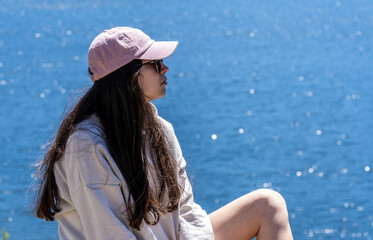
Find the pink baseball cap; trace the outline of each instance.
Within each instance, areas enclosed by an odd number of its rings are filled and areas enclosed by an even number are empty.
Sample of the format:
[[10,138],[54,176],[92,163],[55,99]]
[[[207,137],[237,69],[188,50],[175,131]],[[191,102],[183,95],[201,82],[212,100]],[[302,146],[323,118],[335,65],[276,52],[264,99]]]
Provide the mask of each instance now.
[[175,50],[178,44],[178,41],[156,41],[152,39],[142,31],[138,29],[127,27],[116,27],[109,30],[106,30],[97,36],[90,45],[88,52],[88,65],[91,72],[93,73],[90,77],[93,82],[98,80],[125,65],[135,59],[139,59],[154,60],[163,59],[171,55]]

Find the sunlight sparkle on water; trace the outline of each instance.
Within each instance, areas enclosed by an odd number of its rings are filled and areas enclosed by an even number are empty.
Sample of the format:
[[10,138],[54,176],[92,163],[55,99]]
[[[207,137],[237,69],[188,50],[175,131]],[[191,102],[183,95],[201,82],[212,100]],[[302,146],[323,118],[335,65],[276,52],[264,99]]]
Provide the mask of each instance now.
[[343,174],[344,174],[348,173],[348,169],[347,168],[343,168],[343,170],[342,168],[340,172]]
[[353,94],[351,95],[347,95],[346,98],[348,100],[355,100],[359,98],[361,96],[357,94]]
[[65,89],[61,87],[59,87],[59,91],[63,94],[66,93],[66,89]]
[[217,135],[216,134],[212,134],[211,138],[214,140],[218,139],[217,138]]
[[336,213],[338,211],[337,208],[330,208],[329,211],[331,213]]

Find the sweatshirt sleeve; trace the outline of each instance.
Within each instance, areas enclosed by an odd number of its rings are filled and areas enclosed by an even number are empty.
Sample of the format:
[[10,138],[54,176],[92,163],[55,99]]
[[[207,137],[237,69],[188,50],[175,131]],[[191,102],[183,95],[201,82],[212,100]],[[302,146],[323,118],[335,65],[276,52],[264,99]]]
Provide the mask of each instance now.
[[[201,207],[201,206],[194,202],[193,194],[191,185],[186,173],[184,163],[184,167],[180,169],[179,176],[179,181],[183,191],[180,202],[180,217],[179,221],[180,225],[180,232],[179,230],[181,240],[192,239],[214,239],[214,236],[211,223],[209,217],[205,211]],[[181,160],[185,163],[183,156]]]
[[105,147],[91,139],[76,137],[80,135],[73,135],[72,139],[67,146],[65,159],[71,197],[74,206],[80,218],[83,228],[84,234],[86,239],[118,239],[135,240],[136,238],[125,224],[123,213],[126,207],[125,202],[120,185],[120,181],[116,178],[106,160],[108,153]]
[[187,174],[185,170],[186,166],[186,162],[182,155],[182,152],[178,141],[171,124],[162,119],[161,119],[165,125],[165,129],[168,139],[171,153],[175,157],[177,162],[179,166],[179,182],[182,192],[180,201],[179,234],[180,240],[191,240],[189,239],[198,240],[207,240],[214,239],[214,235],[210,219],[206,212],[201,207],[201,206],[194,202],[192,187],[188,178]]

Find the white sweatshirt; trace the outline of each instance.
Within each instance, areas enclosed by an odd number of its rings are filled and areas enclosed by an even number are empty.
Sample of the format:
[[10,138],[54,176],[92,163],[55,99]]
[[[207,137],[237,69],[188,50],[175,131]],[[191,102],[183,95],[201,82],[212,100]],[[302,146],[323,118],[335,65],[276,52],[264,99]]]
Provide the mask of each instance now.
[[[102,240],[116,239],[163,240],[174,239],[180,240],[215,239],[210,220],[207,214],[194,200],[191,186],[185,171],[186,163],[182,155],[181,149],[171,124],[158,116],[158,119],[163,127],[167,138],[166,143],[169,148],[172,158],[179,164],[178,180],[183,192],[177,210],[161,216],[158,224],[152,226],[143,221],[139,231],[130,227],[126,211],[126,201],[129,193],[125,180],[110,154],[102,137],[102,133],[98,127],[99,121],[96,115],[92,115],[78,125],[76,131],[69,137],[64,156],[55,163],[54,172],[61,199],[58,207],[62,210],[54,215],[59,224],[58,231],[61,240],[97,239]],[[155,181],[152,176],[156,176],[151,160],[149,160],[150,166],[149,179],[150,185],[154,188]]]

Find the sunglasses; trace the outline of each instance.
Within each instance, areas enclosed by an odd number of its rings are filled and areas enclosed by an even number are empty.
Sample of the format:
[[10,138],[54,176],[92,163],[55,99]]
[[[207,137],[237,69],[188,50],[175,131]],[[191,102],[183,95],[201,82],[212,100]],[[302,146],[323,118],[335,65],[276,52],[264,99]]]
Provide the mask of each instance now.
[[142,65],[153,64],[155,67],[156,70],[160,75],[162,66],[161,64],[163,63],[163,59],[159,60],[153,60],[153,61],[141,64]]

